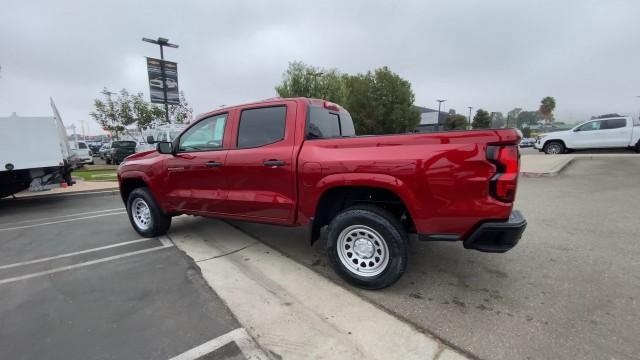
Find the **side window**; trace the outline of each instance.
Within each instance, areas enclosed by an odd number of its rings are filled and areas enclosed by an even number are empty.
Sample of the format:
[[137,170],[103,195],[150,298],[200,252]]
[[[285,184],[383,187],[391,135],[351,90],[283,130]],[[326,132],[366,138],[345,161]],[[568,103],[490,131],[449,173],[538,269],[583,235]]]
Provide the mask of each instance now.
[[309,108],[308,134],[308,138],[312,139],[319,138],[328,138],[339,137],[341,136],[340,129],[340,119],[338,114],[330,112],[322,108],[313,106]]
[[78,142],[78,148],[81,149],[87,149],[87,145],[84,143],[80,142],[79,144]]
[[204,151],[222,149],[224,130],[227,114],[222,114],[202,120],[185,132],[180,138],[179,149],[177,150],[181,152],[196,151]]
[[284,138],[286,114],[286,106],[276,106],[274,107],[269,107],[243,110],[240,117],[237,144],[238,148],[256,147],[274,143]]
[[579,127],[579,131],[587,131],[600,130],[602,121],[593,121],[588,123],[587,123]]
[[626,119],[611,119],[607,120],[604,120],[601,129],[614,129],[626,127]]

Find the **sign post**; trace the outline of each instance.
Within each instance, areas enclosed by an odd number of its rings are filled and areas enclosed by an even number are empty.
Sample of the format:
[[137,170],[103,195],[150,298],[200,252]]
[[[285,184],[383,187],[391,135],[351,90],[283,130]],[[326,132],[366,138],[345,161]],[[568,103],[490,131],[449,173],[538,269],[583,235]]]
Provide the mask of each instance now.
[[[165,109],[165,116],[167,123],[171,123],[169,116],[168,104],[179,105],[179,96],[177,76],[177,64],[173,62],[164,61],[164,53],[163,49],[165,46],[174,48],[178,48],[178,45],[169,43],[168,39],[159,37],[157,40],[142,38],[143,41],[159,45],[160,49],[160,59],[147,58],[147,66],[149,78],[150,92],[151,102],[156,103],[164,103]],[[162,93],[162,97],[158,96]]]

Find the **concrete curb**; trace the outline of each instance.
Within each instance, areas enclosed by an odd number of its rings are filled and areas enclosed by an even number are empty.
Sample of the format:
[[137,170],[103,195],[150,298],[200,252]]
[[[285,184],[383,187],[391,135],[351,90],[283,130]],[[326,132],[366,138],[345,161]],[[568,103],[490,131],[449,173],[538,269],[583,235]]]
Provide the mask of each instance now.
[[[82,190],[62,192],[51,193],[47,192],[32,192],[34,193],[27,192],[16,194],[15,200],[22,199],[46,198],[51,197],[71,196],[76,195],[104,194],[110,193],[111,194],[119,193],[119,187],[110,187],[108,188],[98,189]],[[12,199],[10,196],[4,199]]]
[[412,359],[463,360],[467,357],[416,328],[412,325],[390,314],[310,269],[294,261],[225,222],[210,220],[205,221],[188,217],[177,217],[170,235],[175,244],[191,258],[201,270],[204,278],[263,349],[267,350],[274,358],[355,359]]
[[526,171],[521,171],[520,175],[527,177],[551,177],[556,176],[561,173],[565,168],[575,160],[591,160],[608,159],[631,158],[636,158],[640,159],[640,155],[636,154],[573,154],[571,155],[555,155],[558,156],[562,156],[566,158],[562,161],[556,164],[547,171],[536,172]]
[[572,156],[567,156],[567,159],[557,164],[547,171],[541,172],[521,172],[520,175],[527,177],[549,177],[556,176],[568,165],[576,158]]

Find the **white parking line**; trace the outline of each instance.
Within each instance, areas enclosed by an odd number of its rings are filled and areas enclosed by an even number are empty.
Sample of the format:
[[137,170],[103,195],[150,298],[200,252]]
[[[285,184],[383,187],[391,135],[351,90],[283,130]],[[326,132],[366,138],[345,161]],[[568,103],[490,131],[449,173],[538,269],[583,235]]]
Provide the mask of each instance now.
[[68,222],[81,220],[113,215],[117,215],[126,213],[126,211],[121,211],[117,212],[104,214],[101,214],[70,219],[55,221],[36,224],[19,226],[6,228],[0,228],[0,232],[5,231],[17,230],[22,229],[43,226],[48,225]]
[[[64,254],[48,257],[25,261],[6,265],[1,265],[0,270],[15,267],[31,264],[43,262],[83,254],[89,253],[112,248],[133,244],[146,241],[152,240],[158,238],[144,238],[140,239],[117,243],[100,247],[79,251]],[[166,240],[160,239],[162,245],[167,246]]]
[[51,274],[96,264],[131,256],[168,248],[174,245],[170,242],[163,242],[162,246],[155,247],[121,254],[98,259],[80,263],[48,270],[24,275],[14,277],[0,280],[0,285],[17,281]]
[[13,222],[4,223],[0,224],[0,225],[4,226],[11,225],[27,223],[33,222],[50,220],[59,219],[76,216],[84,215],[95,214],[114,211],[120,211],[124,208],[115,208],[113,209],[109,209],[93,211],[63,215],[53,217],[41,218],[37,219],[25,220]]
[[246,331],[244,328],[238,328],[187,351],[170,359],[171,360],[192,360],[197,359],[214,351],[231,342],[235,342],[242,353],[247,359],[269,359],[264,352],[260,350],[256,344]]

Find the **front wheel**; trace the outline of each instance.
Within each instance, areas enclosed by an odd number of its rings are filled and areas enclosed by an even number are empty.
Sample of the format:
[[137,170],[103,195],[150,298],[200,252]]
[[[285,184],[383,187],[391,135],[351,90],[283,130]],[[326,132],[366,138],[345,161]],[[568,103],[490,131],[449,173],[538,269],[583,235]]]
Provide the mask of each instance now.
[[561,142],[553,141],[552,142],[548,142],[544,147],[544,152],[547,154],[562,154],[565,152],[565,148],[563,144]]
[[134,228],[141,236],[149,238],[164,235],[170,227],[171,223],[171,217],[167,215],[162,211],[147,188],[143,187],[134,189],[128,196],[127,205],[127,211],[130,222]]
[[338,274],[347,281],[356,286],[367,289],[379,289],[392,285],[402,276],[406,268],[407,260],[407,235],[399,221],[390,213],[378,207],[365,205],[347,209],[337,215],[331,222],[328,227],[326,248],[331,265]]

